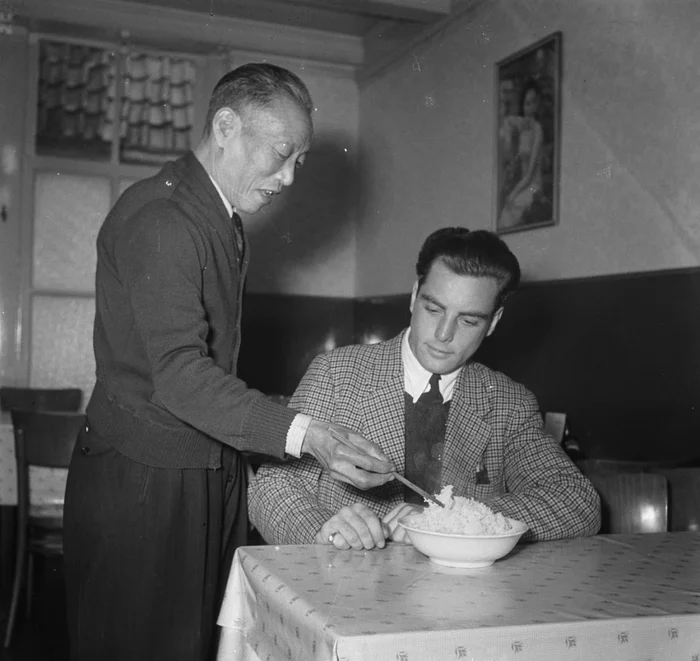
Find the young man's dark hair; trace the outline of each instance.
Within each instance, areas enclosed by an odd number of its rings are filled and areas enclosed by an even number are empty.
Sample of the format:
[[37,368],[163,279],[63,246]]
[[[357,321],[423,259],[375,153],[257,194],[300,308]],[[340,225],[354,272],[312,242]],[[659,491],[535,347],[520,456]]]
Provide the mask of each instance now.
[[499,284],[499,292],[496,309],[500,308],[511,293],[517,289],[520,281],[520,269],[518,261],[505,242],[494,233],[486,230],[471,231],[463,227],[446,227],[433,232],[425,241],[419,253],[416,269],[420,289],[434,262],[439,259],[452,271],[458,275],[495,278]]

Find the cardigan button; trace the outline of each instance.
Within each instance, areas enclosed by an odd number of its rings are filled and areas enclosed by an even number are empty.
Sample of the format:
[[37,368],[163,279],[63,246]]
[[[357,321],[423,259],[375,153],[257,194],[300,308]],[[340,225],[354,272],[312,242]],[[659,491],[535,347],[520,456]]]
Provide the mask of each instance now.
[[90,452],[90,448],[85,446],[81,448],[81,452],[85,455],[88,455]]

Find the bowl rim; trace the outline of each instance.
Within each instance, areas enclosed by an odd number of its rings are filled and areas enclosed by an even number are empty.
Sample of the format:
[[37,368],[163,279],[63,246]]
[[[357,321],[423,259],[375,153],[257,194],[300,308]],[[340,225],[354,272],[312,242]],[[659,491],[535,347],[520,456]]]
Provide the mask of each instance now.
[[[398,524],[402,526],[404,529],[416,532],[421,533],[454,539],[501,539],[516,536],[520,536],[529,530],[529,526],[524,522],[507,517],[504,517],[513,525],[514,529],[503,533],[491,534],[474,534],[452,533],[425,530],[405,523],[404,520],[411,514],[398,519]],[[517,526],[518,530],[515,529]]]

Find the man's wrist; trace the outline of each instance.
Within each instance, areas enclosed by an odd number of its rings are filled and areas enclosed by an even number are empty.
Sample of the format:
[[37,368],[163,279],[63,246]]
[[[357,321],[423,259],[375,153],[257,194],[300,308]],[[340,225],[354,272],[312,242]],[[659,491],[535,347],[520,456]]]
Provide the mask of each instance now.
[[291,424],[287,434],[285,449],[286,453],[297,458],[301,457],[303,450],[304,441],[306,437],[309,425],[312,421],[311,417],[302,413],[298,413],[295,417]]
[[309,423],[306,428],[306,432],[299,451],[303,454],[310,454],[315,457],[314,448],[316,447],[314,442],[318,431],[318,422],[311,417]]

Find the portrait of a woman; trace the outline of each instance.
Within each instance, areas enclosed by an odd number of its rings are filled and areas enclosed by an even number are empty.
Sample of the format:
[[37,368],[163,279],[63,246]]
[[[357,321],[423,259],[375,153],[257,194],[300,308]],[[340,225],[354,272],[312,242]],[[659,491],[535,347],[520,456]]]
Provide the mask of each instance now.
[[519,174],[510,188],[504,187],[504,201],[498,225],[504,229],[511,228],[527,222],[526,215],[542,188],[542,159],[543,131],[538,116],[541,98],[541,93],[538,85],[533,79],[526,83],[521,92],[520,115],[507,118],[511,135],[511,149],[514,144],[516,148],[510,157],[513,170]]
[[507,232],[556,223],[556,203],[558,188],[558,151],[557,147],[559,108],[559,32],[497,64],[497,104],[495,225],[498,232]]

